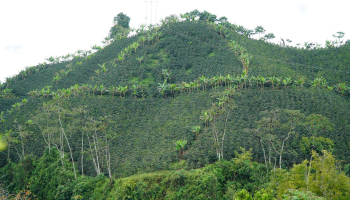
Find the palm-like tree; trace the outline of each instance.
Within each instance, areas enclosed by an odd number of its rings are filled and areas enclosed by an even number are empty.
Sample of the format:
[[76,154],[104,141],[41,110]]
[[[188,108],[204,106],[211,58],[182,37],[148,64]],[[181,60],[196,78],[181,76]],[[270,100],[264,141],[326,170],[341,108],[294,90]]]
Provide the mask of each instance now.
[[249,81],[249,87],[252,87],[254,83],[253,84],[254,80],[256,83],[257,78],[255,76],[251,76],[248,81]]
[[203,89],[204,92],[205,88],[205,84],[206,76],[205,78],[202,74],[202,77],[199,77],[198,80],[202,83]]
[[326,80],[324,80],[321,82],[321,86],[326,88],[328,84]]
[[324,79],[323,77],[316,77],[313,82],[312,81],[313,86],[320,86],[322,82]]
[[141,31],[142,34],[144,32],[144,28],[147,26],[145,24],[141,24],[140,26],[141,28],[140,32]]
[[187,140],[182,139],[177,141],[176,141],[175,145],[178,150],[179,150],[180,159],[181,161],[181,159],[184,154],[184,147],[186,146],[187,142]]
[[69,97],[71,96],[71,91],[68,87],[65,91],[64,89],[64,97],[68,99],[69,101]]
[[200,116],[200,119],[204,121],[205,127],[209,127],[209,121],[211,121],[211,113],[210,113],[206,111]]
[[132,47],[130,46],[128,46],[124,48],[124,52],[127,54],[131,52]]
[[257,89],[259,89],[259,85],[261,81],[261,75],[258,75],[256,79],[257,79],[256,83],[257,85]]
[[123,97],[121,96],[123,88],[123,87],[119,85],[117,89],[118,90],[116,91],[120,93],[120,97]]
[[92,87],[93,94],[94,96],[94,92],[98,89],[97,85],[96,85]]
[[225,84],[227,87],[231,86],[231,82],[233,81],[233,77],[232,76],[231,77],[229,73],[225,78]]
[[111,86],[109,89],[113,97],[114,100],[114,95],[116,91],[116,87],[115,86]]
[[107,63],[103,63],[101,66],[99,63],[99,65],[104,73],[106,73],[107,70],[105,64]]
[[186,88],[189,93],[190,93],[190,91],[191,85],[189,83],[183,82],[182,83],[183,89],[186,90]]
[[327,91],[332,91],[333,90],[333,86],[327,86]]
[[103,92],[105,89],[105,87],[102,83],[99,87],[101,94],[101,99],[102,97]]
[[139,87],[139,85],[135,84],[132,85],[132,87],[134,96],[136,99],[137,94],[137,90]]
[[118,53],[118,59],[122,61],[122,63],[125,59],[125,54],[122,50],[119,55]]
[[198,124],[197,126],[192,126],[191,131],[195,133],[196,135],[196,137],[197,139],[201,130],[201,128]]
[[[31,97],[32,99],[32,101],[34,97],[38,95],[38,90],[36,89],[37,90],[33,90],[28,93]],[[5,91],[5,90],[4,89],[4,91]]]
[[189,86],[190,84],[190,88],[189,88],[191,92],[191,88],[193,91],[197,86],[196,82],[197,83],[196,81],[192,81],[194,82],[190,82]]
[[272,85],[273,91],[274,89],[274,87],[277,82],[277,80],[275,76],[271,77],[268,77],[268,78]]
[[346,86],[345,82],[341,83],[340,82],[337,86],[336,84],[337,90],[338,91],[340,91],[343,97],[344,92],[347,90],[347,86]]
[[300,90],[305,82],[305,77],[304,76],[300,76],[298,80],[296,81],[297,85],[298,83],[300,87],[299,86]]
[[171,93],[173,97],[174,99],[175,97],[175,90],[177,89],[177,85],[175,84],[170,84],[169,87],[170,91],[171,89]]
[[166,96],[166,90],[168,89],[169,85],[169,83],[168,85],[165,81],[163,84],[158,83],[158,87],[157,88],[159,92],[161,92],[162,95],[163,93],[165,98]]
[[74,90],[74,95],[77,96],[78,94],[79,88],[80,88],[78,84],[75,84],[72,88],[73,92]]
[[219,85],[223,86],[223,82],[225,82],[225,76],[224,78],[221,74],[218,78]]
[[127,85],[124,87],[122,87],[121,92],[123,93],[124,97],[125,98],[127,90],[128,90],[128,86]]
[[287,85],[291,84],[292,82],[292,81],[291,77],[285,77],[287,78],[283,79],[283,84],[286,90]]
[[139,46],[139,43],[137,42],[135,42],[131,44],[131,46],[134,50],[136,54],[136,50]]
[[98,69],[96,70],[95,71],[95,72],[98,76],[99,78],[99,74],[102,72]]
[[144,45],[144,43],[146,40],[147,39],[143,36],[140,36],[139,41],[143,43],[141,44]]
[[140,56],[142,57],[137,57],[136,60],[138,60],[140,62],[140,66],[141,68],[141,63],[144,58],[144,56]]
[[[246,84],[248,77],[248,76],[245,70],[243,70],[243,71],[240,78],[241,80],[242,81],[243,81],[245,88],[247,87]],[[243,85],[242,83],[242,87],[243,89]]]
[[277,88],[278,91],[279,88],[280,83],[281,85],[281,78],[275,77],[276,84]]

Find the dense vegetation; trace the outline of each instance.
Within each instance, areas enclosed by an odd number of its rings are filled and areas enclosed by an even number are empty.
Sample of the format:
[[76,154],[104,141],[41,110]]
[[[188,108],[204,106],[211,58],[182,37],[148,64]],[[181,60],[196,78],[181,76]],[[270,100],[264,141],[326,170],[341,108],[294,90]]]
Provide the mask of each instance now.
[[[104,47],[94,46],[91,51],[80,51],[57,58],[49,57],[45,63],[30,67],[3,83],[0,88],[0,139],[8,144],[7,150],[0,153],[0,184],[0,195],[4,195],[6,190],[17,195],[34,195],[40,199],[225,199],[270,199],[277,198],[292,199],[294,195],[308,199],[348,199],[350,190],[350,158],[349,154],[350,110],[349,96],[350,44],[330,45],[325,48],[312,48],[307,43],[305,49],[273,44],[267,41],[273,34],[267,34],[259,40],[249,38],[254,32],[243,27],[228,23],[224,17],[219,18],[207,12],[193,11],[182,15],[182,20],[175,16],[168,16],[159,26],[139,27],[134,35],[127,37],[130,31],[128,24],[130,18],[121,13],[116,17]],[[257,27],[256,34],[262,34],[261,27]]]

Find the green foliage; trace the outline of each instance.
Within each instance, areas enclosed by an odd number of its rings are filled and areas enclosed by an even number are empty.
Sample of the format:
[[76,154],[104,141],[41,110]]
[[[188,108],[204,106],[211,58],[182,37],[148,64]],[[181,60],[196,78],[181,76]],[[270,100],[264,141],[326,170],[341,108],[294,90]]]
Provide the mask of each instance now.
[[290,189],[287,193],[282,196],[283,200],[325,200],[325,198],[316,196],[316,195],[309,191],[302,191]]
[[[86,133],[92,141],[92,132],[97,128],[98,140],[102,145],[97,152],[102,153],[109,148],[114,177],[125,177],[133,174],[168,169],[170,164],[178,160],[178,153],[172,144],[180,138],[187,138],[186,154],[180,153],[184,161],[180,168],[193,169],[217,161],[217,144],[224,146],[222,155],[228,160],[232,159],[240,146],[252,150],[233,161],[221,161],[210,168],[208,173],[200,170],[193,172],[183,171],[161,177],[169,181],[163,184],[161,179],[150,177],[141,180],[136,178],[118,179],[118,185],[105,178],[73,181],[77,186],[67,184],[74,172],[67,172],[73,168],[67,161],[66,174],[60,174],[59,162],[53,165],[51,181],[47,187],[55,188],[56,192],[47,189],[52,198],[67,198],[72,195],[95,199],[105,197],[110,190],[120,191],[120,197],[161,198],[166,193],[173,199],[217,198],[225,195],[230,199],[242,188],[253,194],[266,183],[266,168],[271,169],[273,165],[267,167],[249,160],[265,162],[259,138],[251,130],[257,128],[256,122],[262,119],[262,111],[280,110],[278,120],[273,123],[273,131],[266,134],[263,142],[280,147],[285,139],[281,168],[285,169],[301,162],[313,149],[300,149],[300,143],[311,144],[318,153],[324,148],[332,147],[334,154],[346,163],[350,162],[347,144],[350,128],[347,124],[350,118],[349,94],[349,45],[323,49],[300,49],[276,45],[259,40],[249,39],[253,32],[241,26],[229,24],[224,17],[219,19],[213,13],[194,11],[183,15],[182,23],[175,15],[162,20],[162,26],[143,28],[136,35],[126,38],[130,30],[118,23],[111,30],[112,38],[106,38],[105,48],[93,47],[98,51],[93,54],[79,50],[74,56],[48,57],[48,63],[29,68],[3,83],[0,90],[1,133],[11,129],[16,130],[7,137],[12,140],[8,152],[0,152],[0,166],[5,166],[10,160],[16,162],[20,159],[15,150],[25,143],[25,156],[32,154],[41,159],[46,142],[47,134],[56,132],[40,127],[47,123],[33,119],[38,116],[51,120],[48,127],[58,127],[58,122],[53,120],[55,115],[45,115],[46,111],[42,107],[43,103],[57,103],[65,110],[74,110],[84,106],[90,112],[82,114],[86,119],[65,112],[67,136],[73,151],[70,159],[75,161],[77,171],[83,167],[85,175],[96,176]],[[21,173],[18,167],[12,188],[16,190],[25,187],[27,179],[19,180]],[[106,131],[100,123],[100,116],[107,116],[118,124]],[[219,141],[213,146],[213,123],[219,133],[226,133],[224,142]],[[23,137],[23,142],[15,141],[21,137],[17,124],[25,126],[32,135]],[[265,151],[271,151],[271,163],[275,163],[282,151],[266,147]],[[94,119],[99,122],[85,129],[87,117]],[[105,161],[101,175],[109,173]],[[219,112],[210,112],[213,104],[219,108]],[[95,183],[97,188],[92,195],[88,192]],[[297,121],[300,113],[310,118]],[[236,104],[235,108],[229,107],[227,98]],[[287,171],[280,170],[281,177],[288,175]],[[108,143],[101,139],[108,134]],[[255,32],[262,34],[262,27]],[[201,131],[192,129],[199,126]],[[173,188],[165,190],[170,184]],[[85,156],[81,162],[81,155]],[[274,117],[263,116],[270,119]],[[32,124],[26,122],[33,120]]]
[[291,193],[287,190],[293,189],[308,190],[314,193],[318,196],[324,197],[326,199],[348,199],[350,194],[350,179],[344,173],[340,171],[339,166],[333,155],[325,150],[323,150],[322,153],[324,155],[319,155],[313,150],[311,164],[306,159],[302,164],[294,165],[290,172],[281,169],[271,172],[271,188],[276,189],[278,197],[282,197],[286,192],[286,194]]

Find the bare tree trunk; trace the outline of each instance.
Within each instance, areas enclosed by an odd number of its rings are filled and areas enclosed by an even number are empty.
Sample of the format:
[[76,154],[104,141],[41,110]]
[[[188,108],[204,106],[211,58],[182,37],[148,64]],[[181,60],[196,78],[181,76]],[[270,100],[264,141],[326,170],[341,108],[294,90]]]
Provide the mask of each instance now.
[[[70,154],[72,161],[73,167],[75,178],[76,180],[77,178],[75,166],[74,159],[72,154],[72,150],[71,149],[70,144],[66,135],[64,131],[64,128],[63,128],[60,116],[60,113],[59,114],[59,120],[61,128],[62,133],[65,137],[67,144],[69,148]],[[59,112],[60,112],[60,108],[59,107]]]
[[214,143],[216,151],[217,156],[220,162],[221,159],[220,150],[220,143],[218,137],[217,131],[216,128],[216,123],[214,118],[213,129],[214,129],[213,133],[214,139]]
[[83,164],[84,158],[84,152],[83,151],[84,147],[82,146],[84,146],[83,137],[83,131],[82,133],[82,139],[81,154],[81,169],[82,171],[81,172],[83,178],[84,174],[84,162]]
[[112,179],[112,176],[110,164],[111,164],[110,159],[110,153],[109,151],[108,140],[106,136],[106,159],[107,169],[109,174],[109,178]]
[[98,176],[99,174],[100,176],[100,169],[98,163],[96,163],[95,156],[93,154],[93,149],[92,151],[90,140],[88,135],[88,140],[90,149],[90,153],[92,158],[95,170]]
[[228,115],[227,113],[224,129],[224,131],[221,141],[221,154],[223,160],[224,158],[224,156],[223,149],[225,136],[227,123],[229,114],[230,114],[230,111],[228,111]]
[[264,159],[266,167],[267,172],[268,174],[268,168],[266,155],[265,150],[263,146],[262,138],[260,138],[260,143],[263,151]]
[[11,162],[10,157],[10,142],[8,142],[8,163],[10,163]]
[[95,145],[94,146],[95,150],[96,160],[98,168],[98,169],[100,172],[101,174],[101,167],[99,165],[99,152],[97,148],[98,146],[99,148],[98,143],[98,141],[96,133],[96,129],[95,131],[95,135],[96,135],[95,137],[93,133],[93,140]]

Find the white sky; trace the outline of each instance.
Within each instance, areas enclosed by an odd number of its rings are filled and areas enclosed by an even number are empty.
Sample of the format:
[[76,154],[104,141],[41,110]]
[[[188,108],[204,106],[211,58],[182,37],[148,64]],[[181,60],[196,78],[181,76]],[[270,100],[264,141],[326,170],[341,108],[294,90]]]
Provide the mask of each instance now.
[[[12,76],[28,66],[32,66],[44,62],[45,58],[52,56],[59,56],[75,52],[79,49],[88,50],[95,44],[100,45],[103,38],[107,36],[110,28],[113,23],[113,17],[122,12],[131,18],[130,26],[136,28],[145,21],[146,3],[142,0],[22,0],[0,0],[0,81],[4,81],[6,77]],[[341,31],[345,33],[344,39],[350,39],[350,12],[348,11],[350,3],[348,0],[335,0],[331,1],[321,0],[238,0],[217,0],[213,1],[193,0],[158,0],[157,7],[157,21],[171,14],[178,14],[187,12],[197,9],[201,12],[205,10],[220,17],[226,16],[229,22],[252,29],[261,24],[266,29],[266,33],[274,33],[277,39],[283,38],[292,40],[294,44],[309,41],[324,44],[326,39],[333,39],[332,34]],[[153,22],[155,19],[156,3],[153,1]],[[150,22],[150,3],[148,3],[148,25]]]

